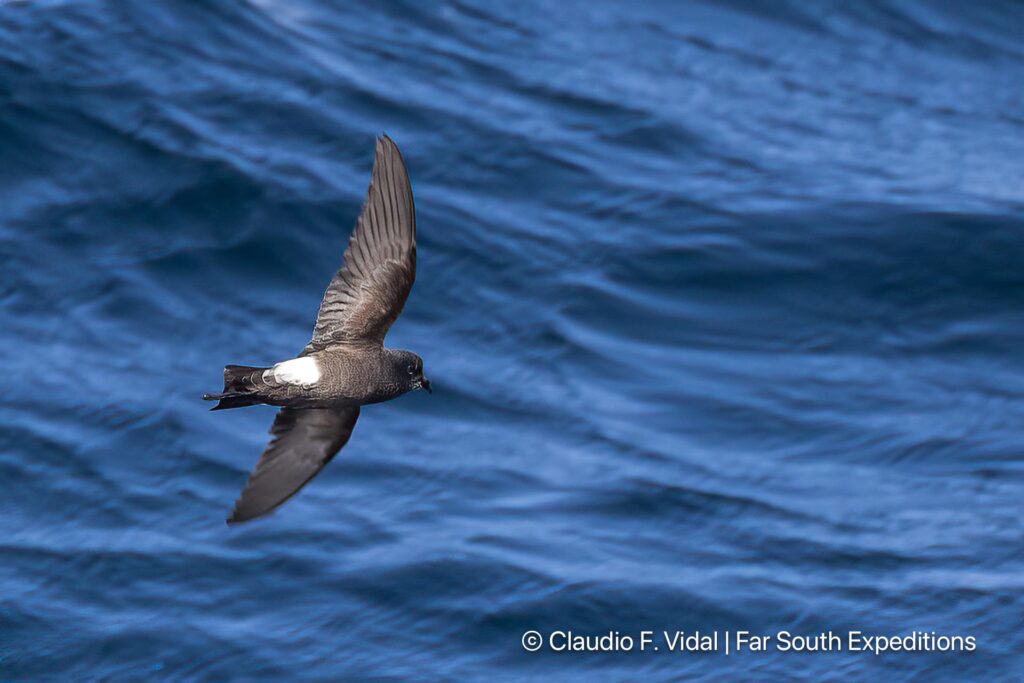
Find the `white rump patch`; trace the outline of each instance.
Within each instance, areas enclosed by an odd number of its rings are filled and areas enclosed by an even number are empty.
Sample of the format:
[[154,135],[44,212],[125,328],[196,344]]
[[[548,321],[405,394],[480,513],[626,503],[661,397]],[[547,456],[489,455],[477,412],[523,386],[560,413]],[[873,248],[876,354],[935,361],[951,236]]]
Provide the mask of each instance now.
[[270,373],[277,382],[307,386],[315,385],[320,380],[320,371],[315,359],[311,357],[303,357],[277,363],[264,374]]

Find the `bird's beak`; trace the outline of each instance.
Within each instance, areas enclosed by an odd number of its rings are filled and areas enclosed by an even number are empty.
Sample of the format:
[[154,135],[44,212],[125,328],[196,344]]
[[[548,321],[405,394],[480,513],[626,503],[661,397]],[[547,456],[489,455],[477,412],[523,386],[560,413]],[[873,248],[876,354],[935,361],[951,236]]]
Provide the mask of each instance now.
[[422,377],[419,384],[420,388],[424,389],[430,394],[432,394],[432,390],[430,382],[426,377]]

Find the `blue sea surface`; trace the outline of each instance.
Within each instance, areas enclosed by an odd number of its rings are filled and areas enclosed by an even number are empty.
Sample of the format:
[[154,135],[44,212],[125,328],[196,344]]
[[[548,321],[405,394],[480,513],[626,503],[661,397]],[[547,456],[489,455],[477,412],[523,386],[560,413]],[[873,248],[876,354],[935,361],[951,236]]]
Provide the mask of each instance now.
[[[564,0],[325,3],[307,0],[29,0],[0,6],[0,681],[1021,681],[1024,661],[1024,10],[1019,2],[626,2]],[[419,278],[387,345],[419,352],[436,390],[365,408],[350,444],[305,490],[268,518],[229,529],[223,522],[266,441],[272,407],[211,413],[199,396],[220,389],[223,364],[267,365],[296,355],[308,340],[323,290],[339,263],[367,187],[376,134],[392,135],[409,164],[418,210]],[[526,651],[520,641],[527,630],[584,635],[695,632],[974,636],[974,652],[671,653]]]

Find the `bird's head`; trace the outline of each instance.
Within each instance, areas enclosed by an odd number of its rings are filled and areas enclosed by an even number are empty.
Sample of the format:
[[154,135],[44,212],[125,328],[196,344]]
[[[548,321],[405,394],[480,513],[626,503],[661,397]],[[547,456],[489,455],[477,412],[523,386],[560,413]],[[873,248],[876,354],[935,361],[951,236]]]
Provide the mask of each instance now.
[[423,389],[432,394],[431,384],[423,373],[423,360],[416,354],[408,351],[401,350],[392,352],[392,359],[396,373],[402,380],[408,390]]

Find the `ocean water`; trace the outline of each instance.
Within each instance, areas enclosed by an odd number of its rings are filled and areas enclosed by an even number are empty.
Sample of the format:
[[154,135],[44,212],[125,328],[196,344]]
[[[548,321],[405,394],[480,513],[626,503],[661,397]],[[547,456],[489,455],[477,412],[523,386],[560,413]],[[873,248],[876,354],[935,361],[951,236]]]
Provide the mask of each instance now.
[[[1024,12],[1016,2],[704,3],[527,0],[519,3],[404,2],[36,0],[0,4],[0,681],[471,681],[567,680],[1020,681],[1024,666]],[[419,352],[436,390],[365,409],[349,446],[298,496],[269,518],[231,529],[223,521],[266,440],[273,408],[210,413],[200,394],[219,388],[224,363],[267,364],[295,355],[307,341],[320,296],[340,259],[367,185],[375,135],[386,130],[402,148],[410,169],[420,217],[418,282],[387,343]],[[973,635],[974,652],[589,652],[525,651],[526,630],[592,635],[671,631]]]

